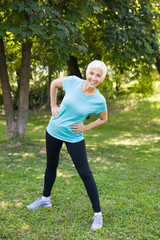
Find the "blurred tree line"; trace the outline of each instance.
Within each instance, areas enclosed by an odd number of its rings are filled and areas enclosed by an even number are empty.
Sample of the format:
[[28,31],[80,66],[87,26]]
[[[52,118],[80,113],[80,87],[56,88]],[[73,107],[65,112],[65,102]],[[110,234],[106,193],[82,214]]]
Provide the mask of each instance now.
[[[100,90],[106,98],[113,97],[119,90],[121,83],[124,79],[131,81],[135,79],[139,80],[139,84],[138,91],[146,93],[152,91],[152,83],[153,79],[151,75],[152,69],[156,67],[160,74],[160,60],[158,39],[159,35],[159,1],[123,0],[68,0],[24,0],[20,1],[16,0],[0,0],[0,70],[1,90],[0,104],[4,105],[6,120],[6,138],[17,137],[24,138],[26,125],[27,125],[29,108],[39,107],[45,104],[49,107],[49,88],[51,81],[58,77],[62,71],[66,75],[76,75],[85,79],[85,70],[88,63],[95,59],[103,60],[108,66],[108,73],[105,80],[100,86]],[[63,96],[63,92],[59,91],[58,96],[60,102]],[[17,113],[15,117],[15,109],[17,109]]]

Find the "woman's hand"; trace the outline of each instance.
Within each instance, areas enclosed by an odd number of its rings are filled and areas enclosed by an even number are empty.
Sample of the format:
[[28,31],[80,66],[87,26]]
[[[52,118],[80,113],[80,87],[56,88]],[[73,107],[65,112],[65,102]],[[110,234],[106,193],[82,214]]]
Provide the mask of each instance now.
[[107,123],[108,118],[108,114],[106,110],[105,112],[101,112],[100,114],[100,118],[95,121],[92,122],[88,124],[84,125],[83,122],[79,123],[80,124],[75,124],[71,125],[71,130],[75,133],[77,133],[87,131],[91,129],[99,126],[105,123],[106,121]]
[[57,118],[58,117],[60,113],[59,108],[56,104],[55,106],[51,106],[51,111],[53,118]]
[[82,121],[81,123],[77,124],[75,124],[71,125],[71,130],[75,133],[83,132],[86,131],[86,127],[83,123]]

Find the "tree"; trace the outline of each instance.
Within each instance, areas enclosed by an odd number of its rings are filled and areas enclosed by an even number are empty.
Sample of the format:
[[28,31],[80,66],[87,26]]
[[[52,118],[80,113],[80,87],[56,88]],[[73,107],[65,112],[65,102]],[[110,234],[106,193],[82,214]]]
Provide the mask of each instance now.
[[149,67],[156,63],[156,58],[160,56],[158,55],[159,49],[158,37],[159,31],[159,1],[123,0],[118,0],[108,1],[99,0],[94,7],[94,11],[92,15],[81,28],[85,37],[86,42],[88,45],[88,53],[87,57],[94,58],[98,58],[102,59],[106,62],[113,66],[121,72],[132,69],[135,69],[141,65]]
[[[112,82],[108,79],[112,78],[116,83],[116,89],[118,92],[122,79],[122,75],[128,74],[130,81],[136,78],[136,79],[144,73],[149,76],[149,72],[156,63],[157,69],[160,65],[159,54],[158,55],[159,49],[158,37],[159,29],[159,16],[158,1],[150,1],[120,0],[106,1],[100,0],[95,2],[94,11],[91,17],[87,19],[86,23],[81,26],[82,31],[88,47],[87,54],[80,56],[80,59],[84,62],[89,59],[100,59],[107,63],[112,71],[112,76],[108,76],[101,87],[111,92]],[[150,85],[150,83],[144,79],[145,83]],[[107,96],[112,94],[105,91]],[[152,82],[152,78],[147,78],[151,80]]]
[[[83,8],[85,2],[85,6],[89,9],[90,5],[90,1],[75,1],[76,2],[68,1],[49,1],[29,0],[25,1],[11,0],[2,0],[0,4],[0,21],[1,25],[0,32],[0,75],[6,119],[6,138],[10,138],[16,135],[20,138],[24,138],[25,134],[25,130],[28,118],[28,110],[29,88],[30,66],[32,48],[33,44],[44,43],[44,46],[48,45],[56,54],[61,61],[67,59],[71,45],[73,46],[78,31],[78,27],[73,20],[79,19],[79,12],[78,10]],[[13,41],[18,44],[21,44],[22,53],[20,75],[19,102],[17,119],[15,118],[11,94],[11,89],[7,70],[7,64],[5,52],[5,48],[10,41],[11,34],[15,35]],[[77,3],[79,4],[77,10],[73,13],[73,9]]]
[[[1,4],[1,18],[0,47],[1,60],[0,65],[0,71],[2,90],[5,109],[6,117],[6,138],[13,137],[14,134],[18,135],[20,138],[24,138],[25,130],[28,118],[29,81],[30,73],[30,62],[31,58],[32,38],[36,34],[32,32],[34,27],[37,31],[41,22],[39,17],[37,17],[37,13],[41,10],[37,2],[31,1],[26,2],[10,1],[2,1]],[[19,99],[18,114],[17,119],[15,119],[12,100],[11,96],[9,79],[7,70],[7,66],[5,52],[4,42],[8,42],[10,36],[12,32],[15,37],[15,42],[21,42],[22,54],[20,76],[20,84]]]
[[111,58],[111,63],[116,65],[122,72],[130,68],[135,68],[140,65],[148,66],[149,69],[152,64],[155,64],[155,60],[158,55],[159,46],[158,41],[158,30],[157,21],[159,15],[155,8],[156,1],[150,1],[122,0],[116,1],[106,1],[102,3],[103,7],[101,12],[97,14],[97,18],[99,23],[100,29],[104,33],[101,39],[106,47],[106,50],[110,52]]
[[71,54],[70,57],[68,61],[67,60],[68,70],[69,75],[75,75],[81,78],[82,78],[82,74],[81,73],[78,66],[77,57],[72,56]]

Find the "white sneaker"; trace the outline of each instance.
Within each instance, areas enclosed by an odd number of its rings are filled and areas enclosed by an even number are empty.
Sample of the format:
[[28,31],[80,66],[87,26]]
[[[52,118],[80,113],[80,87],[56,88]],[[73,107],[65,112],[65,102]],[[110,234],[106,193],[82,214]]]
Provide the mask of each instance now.
[[91,228],[93,231],[98,230],[103,228],[103,219],[102,215],[95,215],[93,218],[93,222],[91,226]]
[[41,197],[39,198],[38,198],[31,204],[26,207],[29,209],[37,209],[41,207],[51,207],[52,205],[51,201],[50,200],[48,201],[44,201]]

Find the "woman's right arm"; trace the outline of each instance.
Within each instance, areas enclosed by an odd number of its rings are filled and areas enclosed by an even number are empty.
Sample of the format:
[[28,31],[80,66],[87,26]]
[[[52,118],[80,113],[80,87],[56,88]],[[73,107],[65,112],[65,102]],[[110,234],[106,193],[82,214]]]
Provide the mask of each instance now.
[[57,105],[57,88],[62,88],[62,78],[58,78],[60,79],[55,79],[55,80],[51,82],[50,91],[50,101],[51,111],[53,118],[55,118],[59,116],[59,107]]

